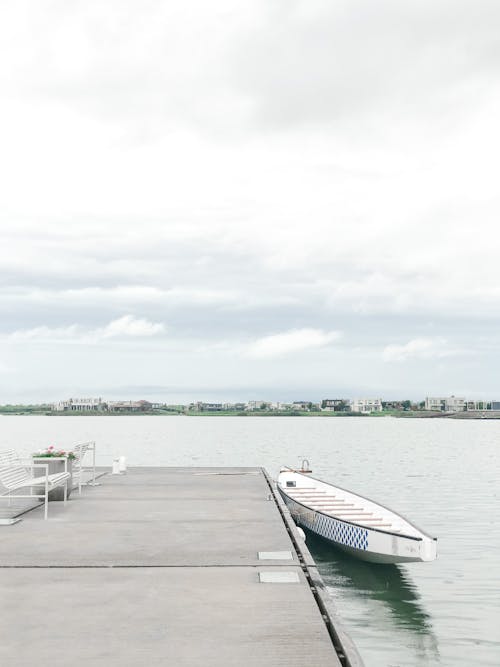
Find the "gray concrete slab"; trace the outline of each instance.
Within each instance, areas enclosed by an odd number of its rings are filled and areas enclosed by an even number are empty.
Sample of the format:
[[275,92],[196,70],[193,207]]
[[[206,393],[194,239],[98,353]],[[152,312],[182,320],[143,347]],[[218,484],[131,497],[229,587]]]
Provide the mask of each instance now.
[[258,582],[258,572],[252,568],[185,568],[170,569],[135,568],[115,569],[88,569],[0,570],[0,585],[2,592],[0,663],[18,667],[84,665],[104,667],[174,666],[179,667],[233,667],[240,664],[249,667],[336,665],[331,644],[307,584],[262,584]]
[[101,486],[85,489],[81,496],[73,494],[65,508],[62,503],[50,503],[48,522],[40,521],[41,508],[23,516],[23,522],[1,536],[0,566],[51,566],[102,566],[125,565],[175,566],[187,563],[194,565],[259,565],[258,551],[286,551],[291,547],[288,534],[274,503],[268,500],[269,490],[262,474],[200,475],[199,470],[153,469],[139,468],[124,476],[108,475],[100,479]]
[[[85,488],[81,497],[74,493],[65,508],[62,503],[50,503],[49,520],[44,522],[41,508],[24,515],[21,523],[0,529],[0,628],[0,664],[48,666],[65,664],[111,666],[161,665],[222,667],[243,664],[252,667],[339,665],[332,642],[275,502],[268,500],[269,488],[260,469],[222,469],[216,475],[212,469],[138,468],[123,476],[104,476],[99,487]],[[260,583],[259,572],[296,573],[299,583]],[[294,558],[259,560],[258,552],[291,552]]]

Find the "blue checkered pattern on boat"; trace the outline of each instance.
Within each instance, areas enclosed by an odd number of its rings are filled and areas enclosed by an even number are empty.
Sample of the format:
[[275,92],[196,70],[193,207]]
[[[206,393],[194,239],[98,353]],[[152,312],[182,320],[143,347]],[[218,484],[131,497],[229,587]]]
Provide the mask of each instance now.
[[330,518],[323,515],[318,515],[318,520],[313,529],[319,534],[331,540],[354,548],[366,550],[368,546],[368,530]]
[[286,502],[295,520],[312,531],[332,541],[354,548],[364,550],[368,549],[368,530],[335,519],[316,512],[313,510],[307,510],[287,498]]

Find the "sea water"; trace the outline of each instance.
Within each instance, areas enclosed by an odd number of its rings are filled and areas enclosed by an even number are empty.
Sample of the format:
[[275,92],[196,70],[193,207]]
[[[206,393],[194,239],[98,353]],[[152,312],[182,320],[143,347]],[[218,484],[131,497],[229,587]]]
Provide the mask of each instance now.
[[500,531],[499,527],[500,443],[500,421],[430,419],[287,417],[220,417],[152,416],[66,417],[4,416],[0,418],[0,449],[14,448],[26,454],[51,444],[68,448],[77,441],[96,440],[98,464],[111,467],[113,458],[126,455],[129,465],[188,466],[263,466],[275,477],[281,465],[299,466],[303,458],[309,458],[315,476],[372,498],[402,514],[426,532],[438,537],[438,561],[395,566],[383,566],[354,560],[310,537],[307,541],[346,628],[369,667],[381,667],[441,665],[475,667],[500,665]]

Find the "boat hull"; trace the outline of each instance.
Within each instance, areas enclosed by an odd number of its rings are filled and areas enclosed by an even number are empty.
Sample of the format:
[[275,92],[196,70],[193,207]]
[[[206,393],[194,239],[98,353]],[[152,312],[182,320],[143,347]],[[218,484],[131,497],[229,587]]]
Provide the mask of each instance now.
[[277,487],[296,524],[303,527],[326,540],[336,547],[361,560],[384,564],[430,561],[436,558],[436,541],[431,539],[425,540],[393,534],[368,528],[338,519],[318,511],[300,503],[288,496],[282,487]]

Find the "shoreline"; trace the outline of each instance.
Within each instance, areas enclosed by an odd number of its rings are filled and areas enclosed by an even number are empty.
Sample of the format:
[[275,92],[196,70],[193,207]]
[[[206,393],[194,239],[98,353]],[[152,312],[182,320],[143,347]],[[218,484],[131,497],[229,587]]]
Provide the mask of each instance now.
[[500,419],[500,411],[484,411],[448,413],[438,413],[427,411],[387,411],[380,413],[373,413],[365,414],[361,413],[333,412],[273,411],[251,412],[220,411],[208,412],[152,411],[143,412],[133,411],[127,411],[111,413],[107,412],[78,412],[59,412],[44,410],[4,410],[0,409],[0,416],[36,416],[59,417],[110,417],[130,416],[181,417],[235,417],[250,418],[291,417],[296,418],[300,417],[309,418],[313,417],[332,418],[363,418],[370,417],[374,418],[429,419],[494,420]]

